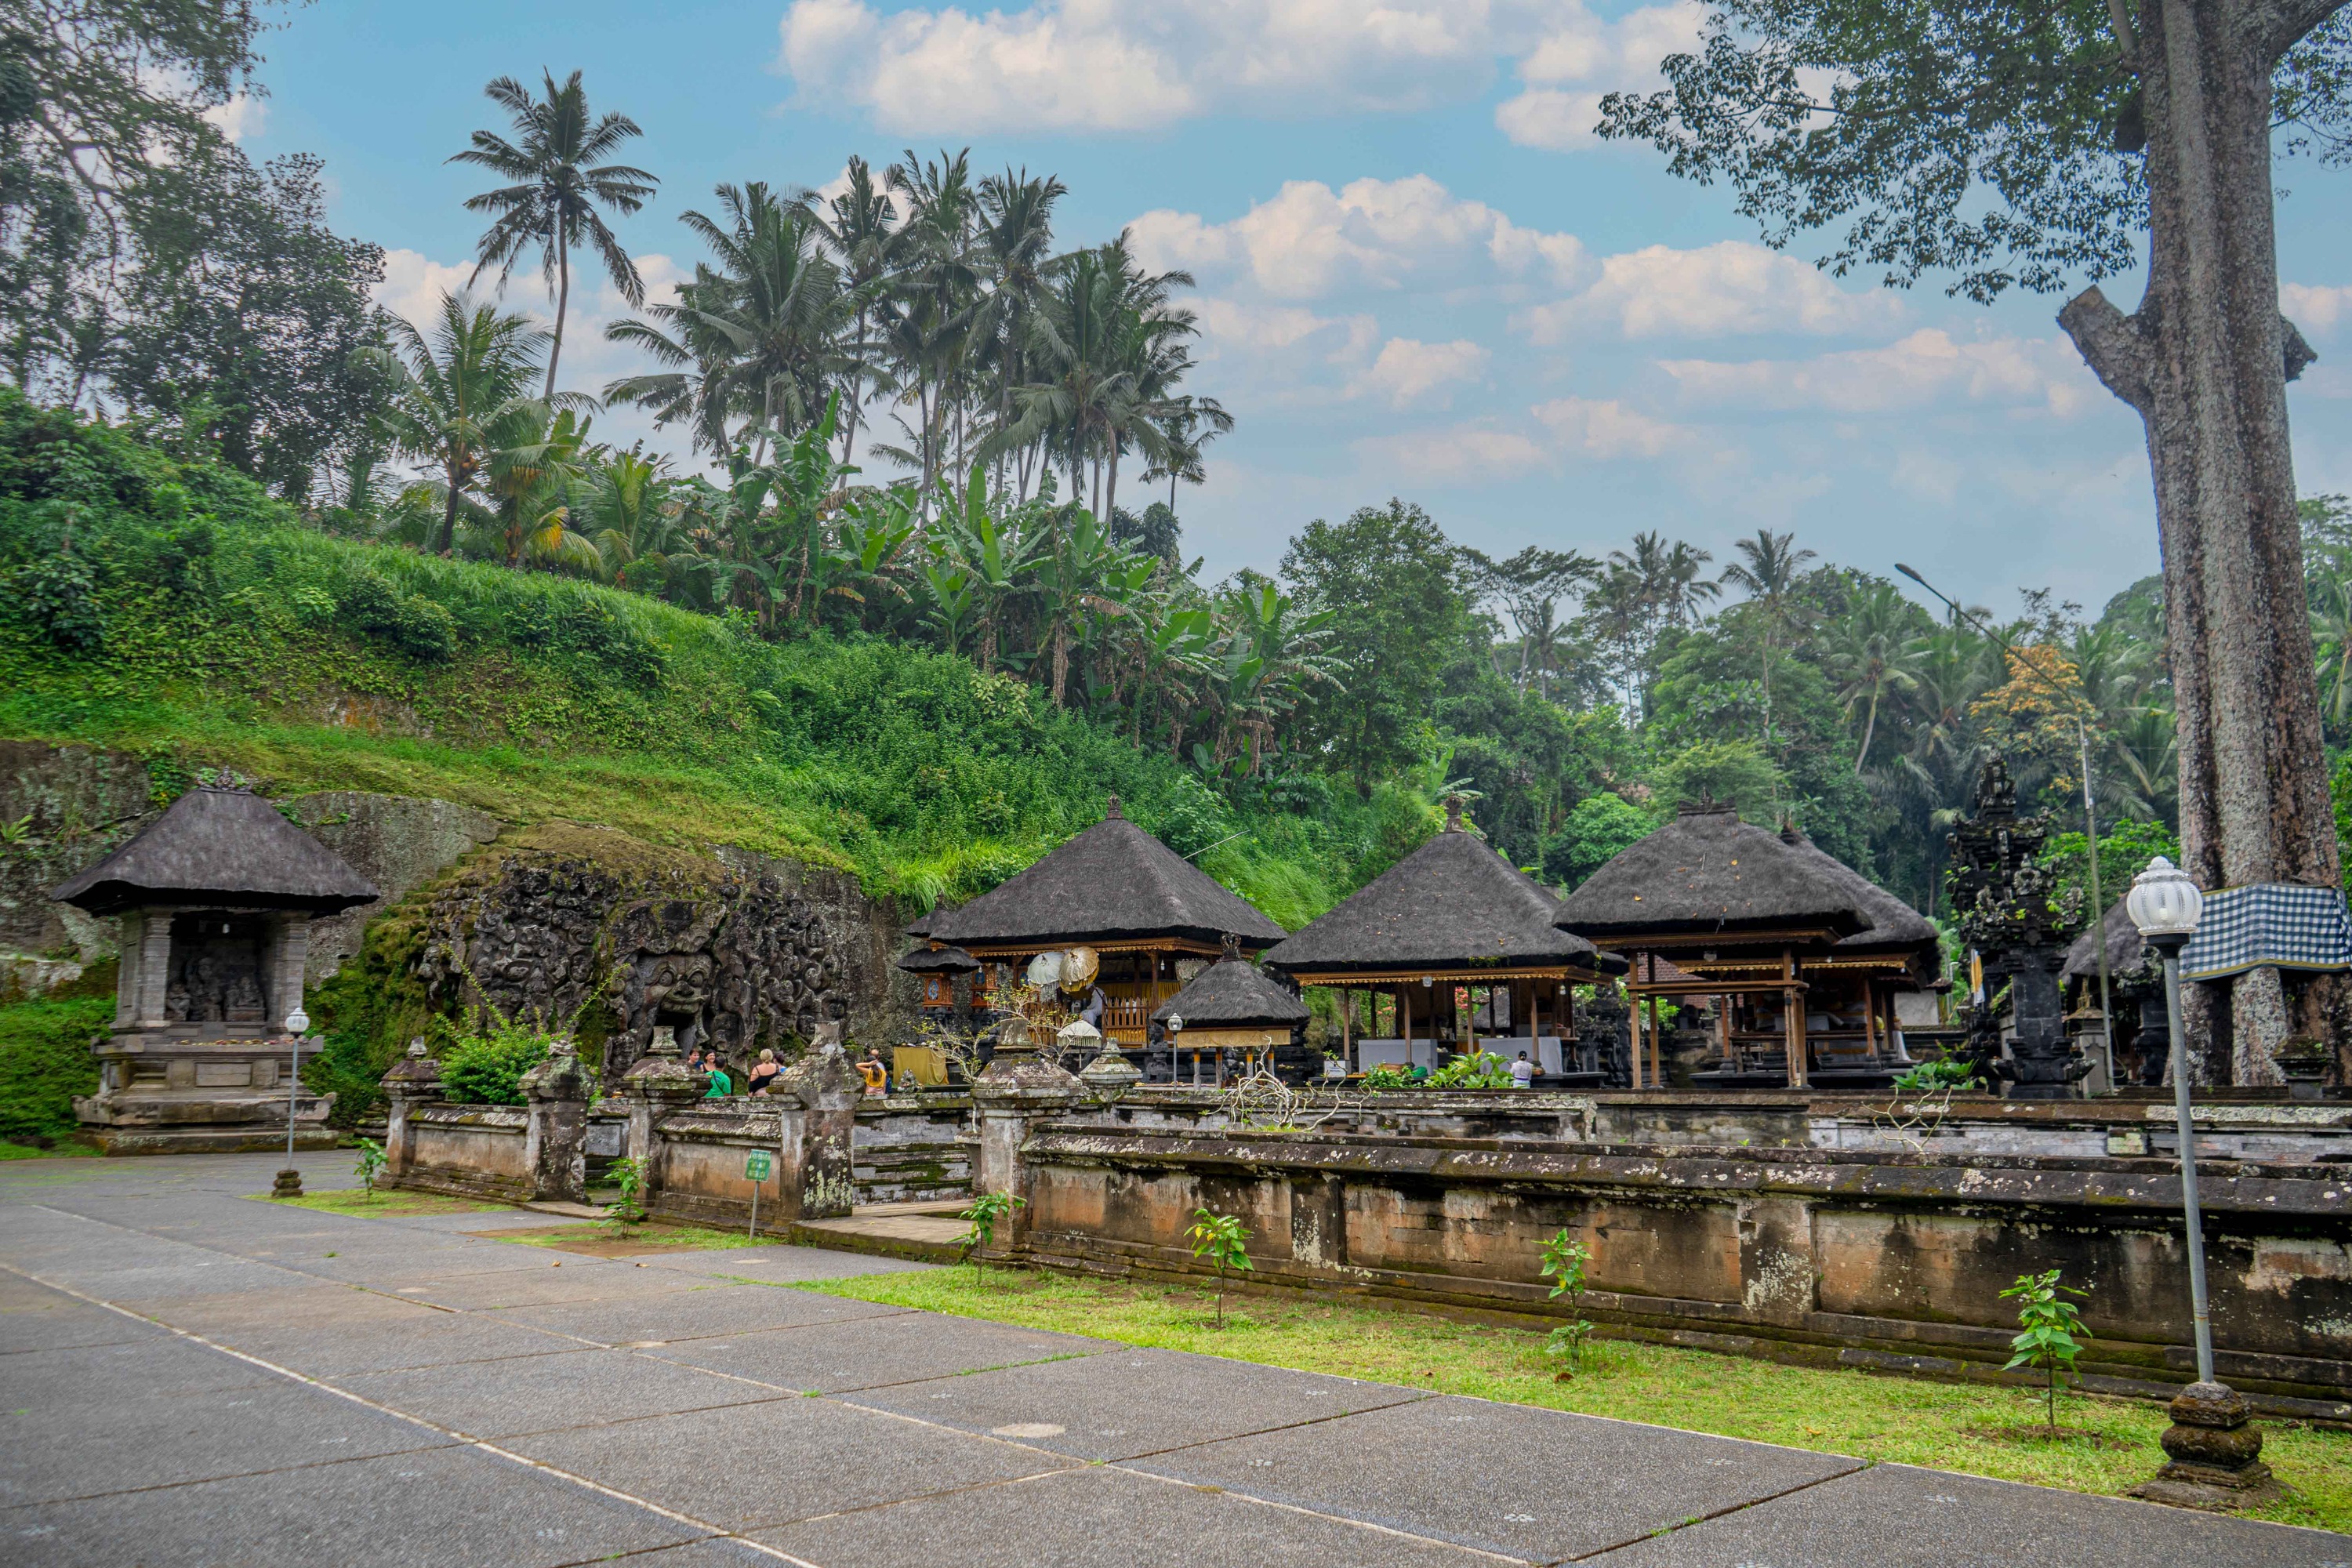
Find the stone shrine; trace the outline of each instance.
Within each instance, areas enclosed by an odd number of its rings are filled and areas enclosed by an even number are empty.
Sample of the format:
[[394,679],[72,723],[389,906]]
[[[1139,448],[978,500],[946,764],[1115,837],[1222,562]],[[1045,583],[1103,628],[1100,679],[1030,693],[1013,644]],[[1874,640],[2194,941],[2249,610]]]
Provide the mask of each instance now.
[[[2060,978],[2068,948],[2082,927],[2081,912],[2058,896],[2055,875],[2036,863],[2050,829],[2046,818],[2017,816],[2015,786],[2000,757],[1987,762],[1979,777],[1973,815],[1958,825],[1949,837],[1953,906],[1961,936],[1980,955],[1989,994],[1999,978],[2009,979],[2011,1034],[2006,1057],[1989,1061],[1992,1072],[2010,1082],[2010,1099],[2063,1100],[2075,1097],[2074,1084],[2092,1069],[2066,1033]],[[1981,1058],[1990,1054],[1993,1022],[1981,1005],[1970,1015],[1972,1049]]]
[[[310,921],[374,900],[377,889],[260,797],[240,788],[205,786],[190,791],[132,840],[55,889],[51,897],[93,916],[121,918],[118,1009],[110,1035],[94,1046],[102,1076],[98,1094],[76,1100],[77,1114],[110,1154],[282,1148],[290,1100],[285,1075],[298,1048],[282,1022],[300,1004]],[[291,1100],[299,1147],[331,1147],[336,1135],[324,1125],[333,1097],[297,1090]]]

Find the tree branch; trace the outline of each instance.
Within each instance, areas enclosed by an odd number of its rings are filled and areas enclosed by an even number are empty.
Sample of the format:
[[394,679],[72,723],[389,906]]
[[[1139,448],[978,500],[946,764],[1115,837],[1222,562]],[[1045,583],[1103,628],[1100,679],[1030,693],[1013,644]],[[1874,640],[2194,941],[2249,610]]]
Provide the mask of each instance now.
[[2347,0],[2251,0],[2239,24],[2257,58],[2273,65],[2296,43],[2343,6]]
[[2282,314],[2280,319],[2284,347],[2284,378],[2290,383],[2297,380],[2304,370],[2319,357],[2294,324]]
[[2056,318],[2095,374],[2117,397],[2146,416],[2149,400],[2151,356],[2143,328],[2137,316],[2125,316],[2095,285],[2069,302]]

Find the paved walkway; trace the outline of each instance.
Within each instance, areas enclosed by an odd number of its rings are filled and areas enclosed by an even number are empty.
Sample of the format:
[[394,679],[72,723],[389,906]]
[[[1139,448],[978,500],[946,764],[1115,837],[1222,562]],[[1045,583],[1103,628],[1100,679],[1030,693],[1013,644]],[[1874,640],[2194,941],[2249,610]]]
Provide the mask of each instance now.
[[[595,1261],[461,1234],[548,1223],[536,1214],[353,1220],[249,1201],[278,1162],[269,1157],[8,1163],[0,1176],[0,1564],[385,1564],[513,1568],[613,1560],[656,1568],[786,1562],[839,1568],[1029,1568],[1106,1564],[1176,1568],[1442,1568],[1594,1561],[1617,1568],[1945,1568],[1948,1565],[2352,1565],[2352,1540],[1575,1415],[975,1322],[773,1288],[777,1282],[914,1265],[792,1247]],[[348,1154],[303,1157],[313,1187],[347,1183]]]

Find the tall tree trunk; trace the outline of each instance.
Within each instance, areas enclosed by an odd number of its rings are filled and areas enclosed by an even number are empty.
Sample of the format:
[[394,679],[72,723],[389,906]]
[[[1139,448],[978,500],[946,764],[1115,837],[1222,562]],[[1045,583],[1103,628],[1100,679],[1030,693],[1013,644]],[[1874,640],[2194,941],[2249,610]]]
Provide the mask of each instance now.
[[460,468],[452,463],[445,469],[446,491],[444,514],[434,546],[434,552],[446,556],[450,555],[454,548],[454,526],[458,506],[459,489],[462,482]]
[[557,318],[548,363],[544,396],[551,399],[555,387],[558,363],[562,345],[569,290],[568,246],[558,248],[559,291]]
[[1051,678],[1051,701],[1058,709],[1064,706],[1068,665],[1068,639],[1066,624],[1057,621],[1053,636]]
[[[2303,574],[2284,387],[2315,355],[2280,313],[2271,173],[2271,75],[2284,50],[2336,6],[2309,0],[2152,0],[2142,7],[2137,57],[2146,127],[2151,243],[2147,288],[2137,310],[2126,317],[2095,287],[2067,304],[2058,319],[2103,384],[2143,416],[2151,464],[2167,596],[2171,672],[2177,695],[2181,835],[2185,868],[2205,889],[2272,881],[2336,887],[2340,869],[2326,780]],[[2275,1055],[2290,1026],[2278,972],[2261,968],[2191,1009],[2210,1018],[2228,1017],[2232,1038],[2206,1053],[2209,1064],[2228,1060],[2237,1083],[2279,1082]],[[2312,981],[2314,1021],[2347,1068],[2341,980]]]

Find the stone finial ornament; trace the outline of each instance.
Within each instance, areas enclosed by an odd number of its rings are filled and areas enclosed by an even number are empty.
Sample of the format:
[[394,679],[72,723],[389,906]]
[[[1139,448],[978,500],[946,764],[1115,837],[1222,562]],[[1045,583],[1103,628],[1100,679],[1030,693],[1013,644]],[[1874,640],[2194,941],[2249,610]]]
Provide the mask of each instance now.
[[2261,1429],[2251,1423],[2252,1406],[2242,1395],[2218,1383],[2199,1383],[2189,1385],[2168,1404],[2172,1423],[2159,1437],[2169,1461],[2151,1479],[2129,1489],[2132,1496],[2178,1506],[2218,1510],[2235,1510],[2262,1505],[2281,1496],[2281,1489],[2268,1467],[2258,1460],[2263,1444]]
[[1076,1075],[1087,1087],[1090,1097],[1102,1103],[1114,1102],[1142,1079],[1143,1075],[1115,1046],[1108,1046]]

